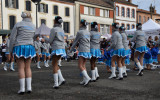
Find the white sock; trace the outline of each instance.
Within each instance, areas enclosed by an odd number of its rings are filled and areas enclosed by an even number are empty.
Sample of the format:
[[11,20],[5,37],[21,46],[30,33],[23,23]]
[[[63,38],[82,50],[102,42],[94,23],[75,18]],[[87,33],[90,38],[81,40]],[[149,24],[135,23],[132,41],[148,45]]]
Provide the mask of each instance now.
[[60,69],[58,71],[58,76],[60,81],[65,81],[65,79],[64,79]]
[[92,80],[96,80],[95,70],[91,70],[92,78]]
[[58,60],[58,65],[62,66],[61,65],[61,60],[62,59]]
[[53,74],[54,82],[54,88],[55,86],[58,87],[59,86],[58,81],[58,73],[54,73],[56,74]]
[[20,86],[20,90],[21,92],[25,92],[25,78],[21,78],[23,79],[19,79]]
[[141,62],[138,62],[136,63],[139,69],[143,69],[143,68],[140,63]]
[[14,66],[14,62],[11,62],[11,68],[9,69],[14,69],[13,66]]
[[123,73],[123,68],[121,68],[123,67],[119,68],[119,77],[122,78],[123,78],[123,74],[122,71]]
[[85,79],[90,80],[91,79],[88,75],[86,70],[83,70],[82,73],[85,78]]
[[99,77],[98,70],[97,66],[96,68],[95,66],[95,73],[96,77]]
[[127,74],[126,73],[126,66],[123,66],[122,69],[123,69],[123,73]]
[[116,67],[111,67],[112,75],[116,76]]
[[28,91],[32,91],[32,85],[31,87],[32,79],[33,78],[26,78],[27,88]]

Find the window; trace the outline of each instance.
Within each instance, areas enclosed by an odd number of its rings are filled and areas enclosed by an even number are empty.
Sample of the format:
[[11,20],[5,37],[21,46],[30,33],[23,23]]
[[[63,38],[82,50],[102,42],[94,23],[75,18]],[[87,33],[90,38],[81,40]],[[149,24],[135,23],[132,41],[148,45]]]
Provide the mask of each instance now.
[[100,16],[103,17],[104,15],[104,10],[102,9],[100,9]]
[[48,4],[46,4],[40,3],[38,6],[38,11],[41,12],[48,13]]
[[104,25],[102,23],[100,26],[100,33],[103,34],[104,34]]
[[5,7],[10,8],[14,8],[18,9],[19,7],[19,0],[5,0]]
[[135,18],[135,11],[136,10],[132,9],[132,18]]
[[70,16],[69,8],[67,8],[69,7],[65,8],[65,16]]
[[136,28],[135,27],[135,25],[132,25],[132,29]]
[[117,5],[116,10],[116,16],[119,16],[119,7]]
[[139,23],[141,23],[141,16],[139,16]]
[[41,24],[45,24],[46,26],[46,20],[45,19],[41,19]]
[[70,33],[70,23],[68,22],[64,22],[63,24],[64,32],[66,33]]
[[131,9],[127,8],[127,17],[130,17],[130,10]]
[[130,30],[130,26],[131,25],[127,24],[127,30]]
[[124,26],[126,25],[122,24],[123,27],[126,27]]
[[146,21],[146,17],[144,15],[143,19],[143,23],[147,22]]
[[13,28],[16,23],[16,17],[14,16],[9,16],[10,28],[10,29],[14,29]]
[[26,9],[27,11],[31,11],[31,1],[26,1]]
[[88,7],[85,6],[84,9],[84,14],[87,14],[87,16],[89,12]]
[[95,8],[92,8],[91,6],[90,11],[90,15],[95,15]]
[[122,7],[122,16],[125,17],[125,9],[126,8]]
[[105,10],[105,17],[109,17],[109,10]]
[[53,14],[58,15],[58,7],[59,6],[55,5],[53,7]]

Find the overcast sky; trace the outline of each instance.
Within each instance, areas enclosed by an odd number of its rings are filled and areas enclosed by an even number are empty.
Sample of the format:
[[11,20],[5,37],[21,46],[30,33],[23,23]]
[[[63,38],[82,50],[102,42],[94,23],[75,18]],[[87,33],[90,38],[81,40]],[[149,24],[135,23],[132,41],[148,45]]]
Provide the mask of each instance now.
[[139,5],[139,8],[142,9],[149,10],[149,8],[152,2],[153,5],[155,5],[157,12],[158,13],[160,14],[160,0],[132,0],[133,3]]

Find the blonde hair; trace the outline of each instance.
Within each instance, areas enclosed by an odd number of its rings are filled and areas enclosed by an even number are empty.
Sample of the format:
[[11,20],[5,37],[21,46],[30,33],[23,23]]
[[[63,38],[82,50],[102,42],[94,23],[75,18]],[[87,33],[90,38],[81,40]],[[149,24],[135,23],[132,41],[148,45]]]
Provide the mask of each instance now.
[[31,13],[26,11],[24,12],[22,12],[21,17],[24,18],[31,18]]

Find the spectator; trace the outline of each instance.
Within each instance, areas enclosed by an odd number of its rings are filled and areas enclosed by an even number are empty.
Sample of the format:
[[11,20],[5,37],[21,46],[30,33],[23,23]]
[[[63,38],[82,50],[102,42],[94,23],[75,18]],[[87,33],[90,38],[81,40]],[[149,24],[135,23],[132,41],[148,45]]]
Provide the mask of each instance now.
[[2,54],[2,62],[5,62],[6,60],[6,56],[5,56],[7,44],[6,45],[6,40],[4,38],[2,45],[1,44],[2,51],[1,56]]

